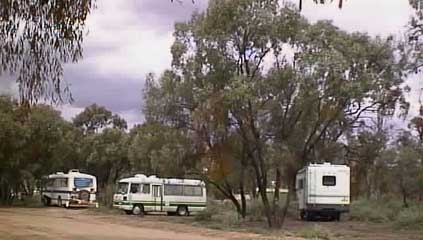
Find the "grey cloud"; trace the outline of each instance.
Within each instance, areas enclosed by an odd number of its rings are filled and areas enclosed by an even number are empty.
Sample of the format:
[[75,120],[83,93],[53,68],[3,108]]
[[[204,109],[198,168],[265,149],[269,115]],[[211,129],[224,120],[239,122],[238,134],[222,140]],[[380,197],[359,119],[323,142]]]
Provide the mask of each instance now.
[[65,80],[70,84],[70,88],[74,99],[73,106],[79,108],[83,108],[91,104],[96,103],[105,107],[114,112],[121,112],[135,110],[141,111],[143,80],[136,77],[123,74],[121,75],[100,75],[87,67],[75,67],[65,71]]

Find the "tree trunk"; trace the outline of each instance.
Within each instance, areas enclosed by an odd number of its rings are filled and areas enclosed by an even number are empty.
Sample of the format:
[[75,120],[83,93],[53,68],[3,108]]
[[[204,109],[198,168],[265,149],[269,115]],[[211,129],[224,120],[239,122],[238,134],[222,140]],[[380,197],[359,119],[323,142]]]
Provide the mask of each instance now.
[[[236,209],[238,214],[241,216],[243,216],[243,212],[242,208],[240,204],[233,194],[232,190],[227,186],[226,188],[211,180],[207,178],[203,178],[205,182],[206,182],[212,185],[226,197],[232,202]],[[246,202],[244,207],[246,208]],[[228,185],[228,183],[225,184]],[[246,213],[246,210],[245,211]]]
[[232,194],[228,194],[227,196],[231,201],[234,205],[236,209],[238,214],[243,218],[246,217],[242,215],[242,211],[243,212],[240,204],[233,194],[231,193]]
[[263,186],[263,184],[260,184],[259,187],[260,195],[262,199],[263,205],[264,207],[267,220],[268,226],[270,228],[274,227],[274,221],[273,217],[272,210],[269,203],[268,196],[267,198],[266,186]]
[[244,187],[244,167],[242,167],[241,172],[241,174],[239,186],[240,190],[241,204],[241,210],[240,212],[242,219],[245,219],[246,215],[246,201]]
[[402,180],[400,180],[400,184],[401,190],[403,201],[403,205],[406,209],[407,208],[409,207],[408,200],[407,201],[408,196],[407,192]]
[[294,187],[293,189],[292,184],[288,184],[288,192],[286,196],[285,205],[283,207],[282,211],[282,215],[280,217],[280,223],[281,227],[282,227],[285,221],[286,215],[287,215],[289,206],[291,202],[291,195],[293,191]]

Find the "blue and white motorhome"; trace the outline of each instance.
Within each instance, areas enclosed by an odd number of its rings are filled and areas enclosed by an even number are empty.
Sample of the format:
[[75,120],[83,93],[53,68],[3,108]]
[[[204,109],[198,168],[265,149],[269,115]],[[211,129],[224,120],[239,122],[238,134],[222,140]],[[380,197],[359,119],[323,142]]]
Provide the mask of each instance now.
[[49,175],[45,178],[41,194],[42,197],[42,201],[46,206],[53,205],[68,207],[98,207],[98,203],[96,198],[97,188],[97,182],[96,177],[88,174],[82,173],[74,169],[67,173],[59,172]]

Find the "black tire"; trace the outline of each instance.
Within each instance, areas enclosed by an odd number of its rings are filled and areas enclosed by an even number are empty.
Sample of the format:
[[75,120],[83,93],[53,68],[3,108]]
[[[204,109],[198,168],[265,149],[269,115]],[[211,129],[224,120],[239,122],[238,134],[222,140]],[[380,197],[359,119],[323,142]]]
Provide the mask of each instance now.
[[304,215],[305,213],[305,219],[306,221],[310,221],[314,220],[314,214],[313,213],[309,211],[305,211]]
[[180,216],[188,216],[189,214],[187,206],[178,206],[177,211],[177,215]]
[[299,216],[300,214],[300,218],[301,220],[305,220],[305,211],[303,210],[301,210]]
[[341,213],[336,213],[334,217],[334,220],[338,222],[340,222],[341,218]]
[[144,209],[143,205],[134,205],[132,211],[132,213],[133,215],[142,216],[144,215]]
[[57,204],[59,207],[63,207],[63,205],[61,197],[59,196],[57,200]]
[[51,204],[51,199],[49,197],[45,196],[43,196],[42,201],[43,205],[46,206],[50,206]]

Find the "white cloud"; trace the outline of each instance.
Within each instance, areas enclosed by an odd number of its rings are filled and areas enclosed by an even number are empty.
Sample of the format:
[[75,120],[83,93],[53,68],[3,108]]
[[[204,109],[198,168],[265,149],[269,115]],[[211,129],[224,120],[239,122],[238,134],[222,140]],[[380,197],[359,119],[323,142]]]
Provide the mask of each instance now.
[[69,105],[70,104],[66,104],[55,107],[57,110],[61,111],[62,114],[61,114],[64,119],[69,121],[73,121],[72,120],[77,114],[81,113],[84,109]]
[[330,4],[320,5],[316,5],[312,0],[304,0],[302,15],[303,14],[312,21],[327,19],[333,20],[334,24],[348,31],[355,31],[366,32],[372,35],[379,35],[386,36],[390,34],[396,34],[403,31],[410,18],[411,10],[409,3],[405,0],[358,0],[344,1],[343,8],[339,9],[336,1]]

